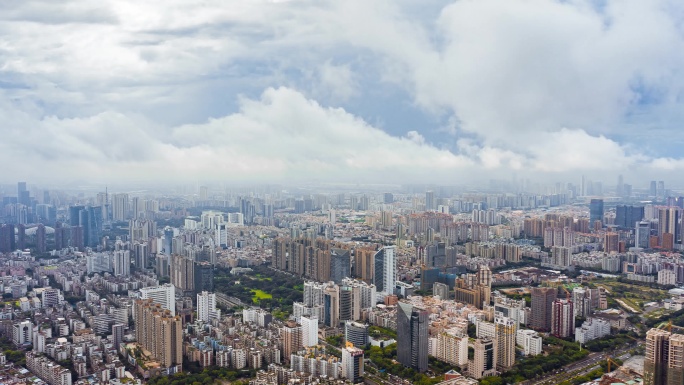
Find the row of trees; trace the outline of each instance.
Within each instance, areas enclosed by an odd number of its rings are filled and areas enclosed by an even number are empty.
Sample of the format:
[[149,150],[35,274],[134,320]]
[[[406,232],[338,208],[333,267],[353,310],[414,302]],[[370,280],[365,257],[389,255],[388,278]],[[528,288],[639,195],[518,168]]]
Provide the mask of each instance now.
[[211,367],[203,369],[200,373],[194,373],[184,372],[175,374],[171,376],[159,376],[151,378],[147,383],[149,385],[211,385],[228,381],[234,385],[245,385],[249,383],[248,378],[254,377],[256,374],[254,370],[246,370],[238,371],[220,367]]
[[543,343],[554,348],[553,352],[547,356],[541,355],[528,357],[518,360],[511,370],[508,371],[501,376],[488,377],[480,381],[481,384],[490,385],[498,385],[518,383],[548,373],[585,358],[590,353],[586,350],[580,350],[580,344],[553,337],[545,337]]
[[382,373],[381,376],[385,376],[388,374],[394,375],[406,379],[410,379],[413,384],[422,385],[433,385],[443,380],[443,376],[430,377],[411,368],[406,367],[396,362],[397,353],[397,347],[395,343],[382,348],[373,345],[367,349],[365,353],[372,363]]

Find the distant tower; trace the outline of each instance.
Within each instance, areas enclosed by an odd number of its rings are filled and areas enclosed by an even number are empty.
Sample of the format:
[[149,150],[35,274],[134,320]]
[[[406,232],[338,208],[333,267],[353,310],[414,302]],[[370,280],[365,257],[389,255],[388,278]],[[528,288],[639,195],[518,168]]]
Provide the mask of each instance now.
[[44,225],[43,224],[39,224],[36,231],[36,246],[38,253],[45,253],[46,249],[46,230]]
[[436,209],[434,197],[434,191],[426,191],[425,204],[425,210],[428,211],[432,211]]
[[603,225],[604,209],[604,204],[603,199],[591,199],[590,204],[590,223],[593,225],[596,221],[600,221]]

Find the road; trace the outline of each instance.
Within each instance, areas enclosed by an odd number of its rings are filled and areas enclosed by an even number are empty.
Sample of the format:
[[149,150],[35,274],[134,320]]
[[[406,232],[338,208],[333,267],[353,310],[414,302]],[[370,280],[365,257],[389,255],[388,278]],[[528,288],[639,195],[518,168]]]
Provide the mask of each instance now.
[[[588,356],[581,360],[567,366],[554,373],[548,374],[540,379],[529,381],[525,384],[530,385],[554,385],[569,379],[571,379],[587,373],[605,359],[605,353],[594,352],[589,354]],[[612,357],[616,357],[621,356],[633,347],[629,345],[627,346],[616,350],[608,354]]]

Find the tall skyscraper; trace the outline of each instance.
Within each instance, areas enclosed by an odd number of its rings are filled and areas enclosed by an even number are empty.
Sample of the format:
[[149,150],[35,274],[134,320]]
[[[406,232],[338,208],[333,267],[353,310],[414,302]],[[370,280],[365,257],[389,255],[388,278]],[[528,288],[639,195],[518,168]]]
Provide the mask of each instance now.
[[551,334],[557,337],[564,338],[572,336],[574,334],[575,326],[575,322],[573,302],[568,299],[556,299],[552,305],[552,317]]
[[658,233],[660,244],[659,245],[670,250],[672,245],[666,245],[663,241],[665,237],[665,234],[670,234],[674,241],[680,235],[681,229],[679,221],[681,216],[681,209],[677,207],[660,207],[657,212],[658,218]]
[[618,252],[619,250],[618,245],[619,247],[619,238],[618,233],[611,232],[607,232],[604,236],[604,252],[609,253],[614,252]]
[[9,224],[0,224],[0,252],[10,252],[14,251],[14,229],[13,225]]
[[590,204],[590,225],[593,226],[596,221],[600,221],[603,225],[604,221],[604,204],[603,199],[591,199]]
[[656,196],[659,198],[664,198],[666,193],[665,188],[664,181],[658,181],[656,193]]
[[209,322],[213,319],[220,319],[220,310],[216,306],[216,294],[205,291],[201,291],[203,292],[197,294],[197,318],[205,322]]
[[309,316],[301,316],[302,340],[302,347],[310,347],[318,345],[318,321],[315,317]]
[[283,345],[283,354],[285,358],[289,360],[291,354],[295,353],[300,350],[303,346],[302,326],[293,321],[289,321],[282,327]]
[[208,262],[193,262],[193,272],[194,276],[193,281],[193,290],[197,293],[204,291],[214,291],[214,274],[213,265]]
[[407,303],[399,302],[397,312],[397,360],[403,365],[422,372],[426,371],[428,367],[428,315],[427,311],[415,307]]
[[18,203],[26,206],[30,206],[31,204],[30,194],[26,187],[26,182],[18,182],[17,195],[17,199]]
[[163,309],[166,309],[170,311],[171,315],[175,315],[175,287],[170,284],[165,284],[160,286],[154,287],[148,287],[140,289],[140,299],[150,299],[156,303],[161,305]]
[[36,250],[40,253],[45,253],[46,251],[46,229],[45,227],[42,223],[37,226],[36,235]]
[[24,250],[26,247],[26,226],[23,224],[18,224],[17,227],[17,246],[19,250]]
[[349,250],[334,248],[330,250],[330,280],[334,282],[339,284],[345,278],[351,276],[351,256]]
[[648,331],[646,335],[644,367],[644,385],[666,385],[674,382],[668,382],[668,371],[670,343],[671,332],[655,328]]
[[539,331],[551,331],[552,315],[552,305],[557,296],[557,289],[546,287],[537,287],[531,289],[531,316],[530,327]]
[[342,349],[342,373],[343,377],[355,383],[361,382],[364,372],[364,351],[351,345],[348,345]]
[[436,208],[435,202],[434,191],[426,191],[425,200],[425,210],[428,211],[434,211]]
[[357,322],[351,321],[346,321],[344,330],[345,336],[345,342],[348,342],[352,344],[356,347],[363,348],[369,343],[368,329],[368,325]]
[[125,325],[121,324],[116,324],[112,325],[112,341],[116,350],[118,351],[120,345],[123,341],[124,331]]
[[480,379],[484,377],[491,376],[496,374],[497,360],[496,343],[489,337],[481,338],[476,339],[473,345],[474,350],[473,361],[469,365],[469,372],[472,377],[476,379]]
[[339,312],[340,306],[340,294],[339,285],[333,284],[325,287],[323,294],[324,318],[324,325],[331,327],[338,327],[340,322],[340,316]]
[[113,194],[111,203],[112,207],[112,219],[115,221],[124,221],[128,218],[129,208],[129,198],[128,194]]
[[516,323],[513,319],[500,315],[495,317],[495,334],[497,349],[497,365],[504,370],[511,368],[515,363],[516,331]]
[[636,224],[635,241],[635,247],[645,248],[649,248],[649,240],[651,232],[650,222],[645,221],[641,221]]
[[113,252],[113,258],[112,258],[115,276],[130,276],[130,263],[131,263],[129,250],[118,250]]
[[396,250],[396,246],[385,246],[374,255],[374,275],[373,284],[375,285],[378,292],[383,292],[387,294],[394,294],[394,290],[396,285],[396,259],[395,254]]
[[651,181],[650,183],[649,196],[654,197],[658,196],[657,195],[657,186],[656,181]]
[[621,228],[625,229],[634,228],[636,223],[644,219],[644,206],[637,206],[617,205],[616,208],[616,213],[615,224]]
[[160,304],[154,303],[151,299],[135,301],[135,325],[137,342],[141,344],[143,348],[151,353],[153,358],[157,360],[163,368],[174,368],[174,371],[181,371],[182,365],[182,322],[180,316],[173,316],[169,310],[162,308]]

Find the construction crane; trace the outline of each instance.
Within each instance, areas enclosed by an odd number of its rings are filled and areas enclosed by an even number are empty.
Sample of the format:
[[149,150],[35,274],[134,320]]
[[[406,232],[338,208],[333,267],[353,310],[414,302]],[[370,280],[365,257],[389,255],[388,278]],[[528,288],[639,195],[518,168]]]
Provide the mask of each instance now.
[[611,363],[615,364],[619,369],[620,365],[616,362],[611,359],[608,355],[606,355],[607,367],[607,372],[605,373],[610,373],[611,371]]
[[666,323],[668,324],[661,324],[661,326],[666,326],[668,331],[669,332],[671,333],[673,328],[684,330],[684,327],[676,326],[678,325],[673,325],[672,320],[670,320]]
[[564,291],[565,291],[566,295],[566,299],[569,300],[571,299],[571,295],[570,293],[565,286],[561,286]]

